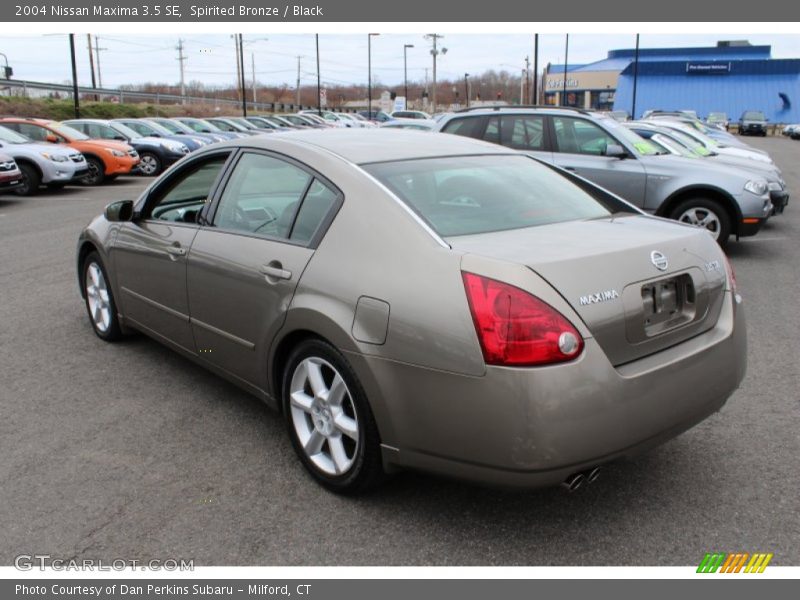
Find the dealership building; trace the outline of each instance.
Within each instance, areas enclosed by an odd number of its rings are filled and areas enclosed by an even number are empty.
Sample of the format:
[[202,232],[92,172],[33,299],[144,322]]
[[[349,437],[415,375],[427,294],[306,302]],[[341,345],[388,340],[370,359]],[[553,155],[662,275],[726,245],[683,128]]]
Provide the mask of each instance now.
[[746,110],[761,110],[772,123],[800,122],[800,59],[772,59],[770,46],[754,46],[742,41],[722,42],[713,47],[681,48],[640,48],[638,65],[635,65],[635,49],[611,50],[605,59],[589,64],[567,66],[565,87],[564,65],[548,65],[544,78],[545,103],[603,110],[623,110],[632,111],[634,79],[636,79],[636,118],[649,109],[672,110],[692,109],[703,119],[711,112],[725,112],[734,121]]

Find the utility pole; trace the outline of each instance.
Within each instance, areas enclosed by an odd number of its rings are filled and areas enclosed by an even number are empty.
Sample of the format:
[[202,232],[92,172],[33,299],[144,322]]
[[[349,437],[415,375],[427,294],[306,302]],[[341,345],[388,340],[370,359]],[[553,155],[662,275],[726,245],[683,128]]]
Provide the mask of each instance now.
[[319,35],[315,33],[316,37],[316,52],[317,74],[317,104],[318,114],[321,118],[321,90],[320,67],[319,42]]
[[235,44],[236,69],[237,75],[237,99],[240,99],[240,83],[242,78],[241,75],[240,57],[239,38],[239,34],[233,34],[232,37],[234,38]]
[[562,106],[564,106],[566,102],[567,80],[568,51],[569,47],[569,34],[566,34],[565,51],[565,60],[563,72],[564,80],[563,78],[562,96],[560,104]]
[[[527,55],[525,58],[526,67],[525,72],[525,88],[529,93],[530,87],[530,63],[529,58]],[[532,102],[529,96],[529,104],[535,104],[535,102]]]
[[534,39],[534,66],[533,91],[532,96],[533,104],[535,105],[539,103],[538,80],[539,75],[538,70],[538,34],[535,34]]
[[464,77],[465,85],[465,98],[466,108],[469,108],[470,104],[470,100],[469,79],[469,73],[465,73]]
[[184,55],[184,44],[183,40],[179,38],[177,47],[176,48],[178,51],[178,58],[180,73],[180,87],[181,103],[185,105],[185,63],[188,57]]
[[525,70],[523,69],[521,70],[520,85],[520,100],[519,104],[522,105],[524,104],[524,98],[525,76]]
[[299,109],[301,102],[301,90],[300,86],[301,82],[301,60],[302,56],[298,54],[297,59],[297,72],[296,95],[296,104]]
[[99,39],[96,34],[94,39],[95,45],[95,50],[97,69],[98,87],[102,89],[103,87],[101,69],[101,64],[100,55],[101,51],[107,50],[107,48],[99,47]]
[[75,34],[69,34],[71,61],[74,109],[74,114],[76,119],[80,119],[80,112],[77,77],[76,57],[75,46]]
[[436,113],[437,81],[437,57],[440,52],[444,55],[447,51],[447,48],[442,47],[441,51],[438,50],[437,45],[438,39],[445,37],[442,35],[434,33],[423,36],[427,39],[432,41],[432,48],[430,52],[433,58],[432,81],[432,86],[431,113]]
[[251,52],[251,58],[252,88],[253,102],[255,106],[257,101],[256,78],[254,52]]
[[[91,75],[92,88],[96,90],[97,84],[96,86],[95,69],[94,64],[92,42],[91,38],[91,34],[87,34],[87,44],[88,50]],[[97,96],[95,94],[95,100],[97,100]]]
[[246,90],[245,73],[243,49],[243,34],[238,34],[239,42],[238,44],[239,54],[238,58],[240,67],[240,84],[242,104],[242,109],[243,117],[247,118],[247,107]]

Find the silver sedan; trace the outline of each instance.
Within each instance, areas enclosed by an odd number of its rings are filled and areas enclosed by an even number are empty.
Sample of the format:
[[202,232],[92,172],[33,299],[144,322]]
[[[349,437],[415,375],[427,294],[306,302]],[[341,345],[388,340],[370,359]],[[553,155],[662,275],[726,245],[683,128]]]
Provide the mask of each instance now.
[[316,480],[336,492],[356,493],[373,487],[395,469],[411,468],[502,486],[578,485],[595,477],[599,466],[667,441],[720,409],[745,375],[746,357],[744,314],[734,278],[724,254],[707,231],[647,215],[588,181],[503,147],[455,136],[429,136],[405,131],[327,129],[237,140],[198,150],[155,180],[137,200],[112,203],[80,233],[77,256],[79,284],[95,334],[110,342],[134,331],[142,332],[245,389],[282,413],[298,457]]

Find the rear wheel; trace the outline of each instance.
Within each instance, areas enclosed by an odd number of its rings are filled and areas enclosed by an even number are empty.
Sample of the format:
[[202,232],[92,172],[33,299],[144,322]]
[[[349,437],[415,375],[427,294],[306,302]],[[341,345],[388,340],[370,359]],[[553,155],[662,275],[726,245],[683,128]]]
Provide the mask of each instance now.
[[105,179],[105,166],[101,160],[95,157],[88,157],[86,158],[88,169],[88,173],[80,181],[85,185],[90,186],[96,186],[102,184]]
[[371,489],[383,480],[384,474],[381,463],[379,434],[364,391],[355,373],[343,355],[331,345],[321,340],[312,339],[302,342],[292,351],[283,374],[282,393],[284,414],[289,435],[295,450],[306,468],[319,483],[336,493],[357,494]]
[[156,154],[148,152],[140,153],[140,161],[138,165],[138,168],[141,173],[146,176],[154,176],[159,174],[162,169],[162,164],[160,159]]
[[18,165],[22,175],[22,184],[13,191],[20,196],[32,196],[38,194],[41,183],[41,178],[38,172],[33,166],[23,163]]
[[82,285],[85,298],[85,302],[92,326],[96,334],[102,339],[109,342],[116,341],[122,337],[122,333],[118,319],[116,305],[106,271],[98,253],[93,251],[86,256],[82,268]]
[[719,202],[705,198],[692,198],[679,203],[671,212],[670,217],[678,221],[706,229],[722,247],[726,244],[731,232],[731,220],[726,210]]

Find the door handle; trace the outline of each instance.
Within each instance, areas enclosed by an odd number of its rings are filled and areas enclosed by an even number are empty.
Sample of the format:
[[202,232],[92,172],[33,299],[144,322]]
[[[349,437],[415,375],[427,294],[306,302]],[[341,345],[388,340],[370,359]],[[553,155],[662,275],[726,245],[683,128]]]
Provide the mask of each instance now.
[[179,246],[172,245],[166,248],[166,252],[172,256],[177,257],[183,256],[186,254],[186,250]]
[[292,276],[291,271],[283,269],[281,264],[273,262],[269,264],[263,265],[259,268],[259,272],[269,278],[275,279],[290,280]]

